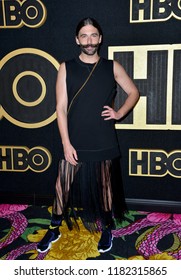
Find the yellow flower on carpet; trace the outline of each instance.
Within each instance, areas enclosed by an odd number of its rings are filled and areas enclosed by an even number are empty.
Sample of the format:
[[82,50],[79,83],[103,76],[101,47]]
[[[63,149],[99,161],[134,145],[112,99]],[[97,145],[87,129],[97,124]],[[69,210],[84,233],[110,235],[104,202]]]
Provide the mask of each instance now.
[[143,256],[139,255],[134,255],[136,256],[132,256],[127,259],[129,260],[145,260]]
[[[163,252],[165,253],[155,254],[151,256],[149,256],[148,260],[170,260],[174,260],[176,259],[172,256],[170,256],[167,252]],[[144,258],[143,256],[139,255],[134,255],[136,256],[132,256],[127,259],[129,260],[147,260],[147,259]]]
[[167,253],[168,252],[164,252],[162,253],[153,255],[149,257],[149,260],[175,260],[175,258]]
[[[96,233],[91,233],[87,230],[85,228],[81,222],[82,221],[78,220],[78,223],[80,230],[74,229],[71,231],[69,231],[65,222],[63,221],[62,225],[60,228],[60,230],[62,234],[61,238],[56,242],[51,244],[53,245],[52,246],[47,254],[44,259],[49,260],[85,260],[88,258],[93,258],[99,256],[100,254],[97,249],[97,245],[100,238],[100,232]],[[28,240],[31,242],[39,242],[43,237],[46,232],[46,230],[38,230],[36,234],[32,234],[28,235]]]

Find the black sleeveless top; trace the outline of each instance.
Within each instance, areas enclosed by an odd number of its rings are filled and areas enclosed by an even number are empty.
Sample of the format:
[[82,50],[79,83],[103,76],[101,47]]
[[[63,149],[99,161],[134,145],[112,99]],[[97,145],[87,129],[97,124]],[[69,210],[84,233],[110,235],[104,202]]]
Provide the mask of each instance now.
[[[107,120],[105,121],[101,114],[104,105],[112,106],[116,91],[116,84],[113,72],[113,61],[102,58],[100,58],[98,64],[88,82],[75,99],[68,114],[68,126],[70,141],[77,152],[79,161],[99,161],[108,159],[112,159],[120,155],[114,120]],[[75,58],[66,62],[66,76],[68,100],[69,105],[73,97],[85,81],[94,65],[92,64],[82,62],[79,58]]]

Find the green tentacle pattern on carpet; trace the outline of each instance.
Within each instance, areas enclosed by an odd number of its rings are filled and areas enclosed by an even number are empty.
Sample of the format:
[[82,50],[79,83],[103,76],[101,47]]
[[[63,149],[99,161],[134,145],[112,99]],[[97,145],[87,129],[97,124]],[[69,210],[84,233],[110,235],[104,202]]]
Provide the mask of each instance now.
[[36,249],[37,244],[43,237],[49,225],[51,216],[51,207],[45,206],[39,206],[12,204],[0,204],[0,260],[136,260],[181,260],[181,214],[157,213],[152,213],[137,211],[128,211],[124,216],[123,222],[119,223],[115,220],[116,227],[112,232],[114,238],[112,248],[108,253],[100,254],[97,250],[97,244],[100,238],[100,232],[95,233],[91,233],[84,228],[80,220],[78,222],[80,230],[74,229],[70,232],[64,222],[60,228],[62,235],[58,241],[52,244],[50,250],[45,253],[38,253]]

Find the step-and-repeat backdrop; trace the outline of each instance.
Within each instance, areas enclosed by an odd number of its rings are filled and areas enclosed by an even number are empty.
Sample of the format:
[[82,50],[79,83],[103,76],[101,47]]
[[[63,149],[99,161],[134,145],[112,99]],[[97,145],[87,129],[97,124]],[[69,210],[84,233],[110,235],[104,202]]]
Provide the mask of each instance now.
[[[115,123],[122,153],[122,172],[125,196],[128,207],[132,207],[145,210],[162,209],[169,211],[179,211],[181,207],[181,132],[181,46],[180,42],[181,34],[181,2],[177,0],[107,0],[91,1],[83,0],[77,1],[41,0],[1,0],[0,5],[0,203],[8,202],[21,203],[48,203],[53,195],[59,157],[60,139],[56,120],[55,103],[55,87],[57,72],[60,62],[80,54],[75,42],[75,29],[78,22],[83,18],[89,16],[96,18],[103,29],[103,43],[99,54],[109,59],[114,59],[120,62],[134,81],[140,92],[140,99],[136,107],[123,121]],[[115,105],[117,109],[125,99],[125,94],[118,86]]]

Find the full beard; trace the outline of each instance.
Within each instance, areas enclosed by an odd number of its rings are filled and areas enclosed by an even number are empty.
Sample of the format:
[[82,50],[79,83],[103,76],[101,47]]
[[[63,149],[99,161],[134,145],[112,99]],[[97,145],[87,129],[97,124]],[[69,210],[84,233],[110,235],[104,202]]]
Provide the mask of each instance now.
[[95,54],[98,50],[99,46],[99,44],[89,44],[85,45],[80,45],[81,51],[87,55],[91,55],[90,56]]

